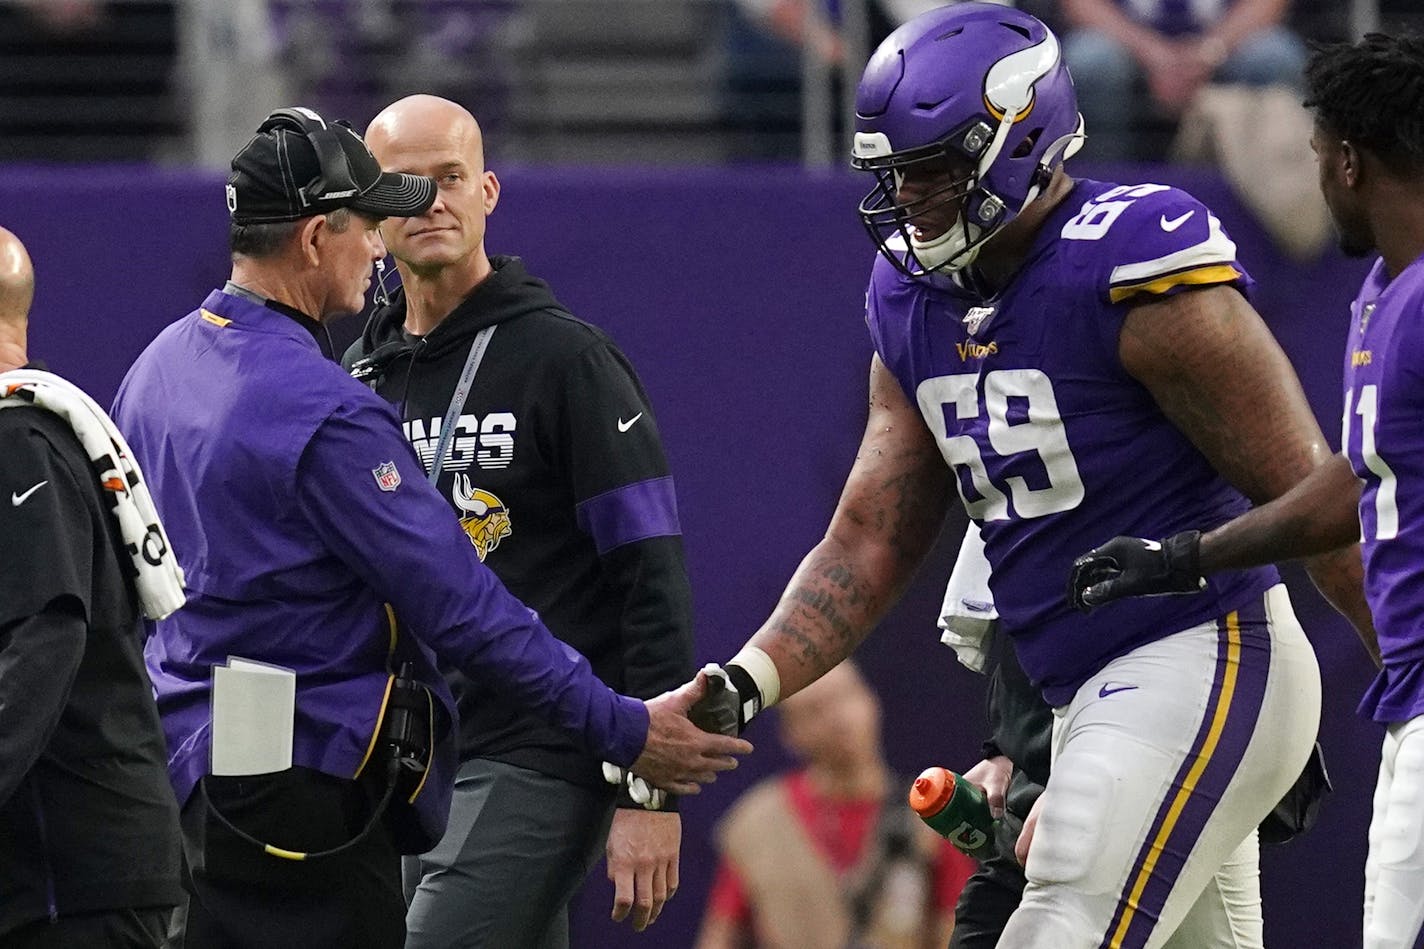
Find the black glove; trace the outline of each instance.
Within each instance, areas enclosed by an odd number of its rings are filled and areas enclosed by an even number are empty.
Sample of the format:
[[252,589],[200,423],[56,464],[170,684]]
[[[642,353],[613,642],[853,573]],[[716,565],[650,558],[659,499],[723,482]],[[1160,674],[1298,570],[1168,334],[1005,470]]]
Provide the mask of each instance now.
[[1074,560],[1069,582],[1068,599],[1074,607],[1084,612],[1117,599],[1134,596],[1195,593],[1207,585],[1199,570],[1199,531],[1186,531],[1158,541],[1120,535]]
[[749,721],[763,706],[762,696],[750,674],[737,664],[730,662],[724,667],[709,663],[702,671],[708,676],[707,694],[689,709],[689,719],[704,731],[736,737],[741,735]]

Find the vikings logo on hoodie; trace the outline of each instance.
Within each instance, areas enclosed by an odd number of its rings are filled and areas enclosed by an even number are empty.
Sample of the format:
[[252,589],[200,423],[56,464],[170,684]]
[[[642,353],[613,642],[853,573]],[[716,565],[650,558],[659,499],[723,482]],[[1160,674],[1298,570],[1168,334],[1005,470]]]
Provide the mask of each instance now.
[[473,487],[467,474],[459,473],[455,475],[451,494],[452,500],[461,513],[460,524],[476,549],[480,560],[484,561],[489,552],[494,550],[502,539],[512,534],[511,520],[507,509],[501,500],[490,492]]

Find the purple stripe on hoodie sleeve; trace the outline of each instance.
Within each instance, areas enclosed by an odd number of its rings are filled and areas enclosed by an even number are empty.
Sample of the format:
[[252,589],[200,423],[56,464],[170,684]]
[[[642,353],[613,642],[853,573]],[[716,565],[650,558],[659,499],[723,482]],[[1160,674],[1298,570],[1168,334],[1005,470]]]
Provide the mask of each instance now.
[[680,535],[680,529],[673,480],[670,475],[623,486],[587,499],[576,506],[577,524],[594,539],[597,550],[600,555],[628,543],[653,537]]

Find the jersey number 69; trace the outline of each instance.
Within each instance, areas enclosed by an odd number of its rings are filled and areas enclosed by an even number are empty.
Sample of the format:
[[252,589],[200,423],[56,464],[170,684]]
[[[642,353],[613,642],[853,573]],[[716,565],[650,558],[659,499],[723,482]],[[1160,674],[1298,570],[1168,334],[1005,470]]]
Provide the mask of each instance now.
[[[1069,510],[1081,503],[1085,489],[1069,445],[1049,377],[1038,369],[999,369],[983,375],[983,404],[979,403],[979,373],[952,374],[924,380],[917,389],[917,399],[924,418],[937,439],[945,460],[956,469],[958,491],[971,518],[987,521],[1010,519],[1009,499],[1018,518],[1032,518]],[[982,412],[987,414],[986,436],[989,447],[1000,459],[1027,452],[1036,453],[1046,473],[1047,487],[1033,488],[1022,475],[1004,475],[999,486],[991,479],[980,445],[970,434],[948,434],[957,428],[956,422],[980,417]],[[1009,418],[1010,399],[1019,399],[1026,407],[1027,421],[1012,422]],[[963,476],[967,475],[978,498],[968,496]]]

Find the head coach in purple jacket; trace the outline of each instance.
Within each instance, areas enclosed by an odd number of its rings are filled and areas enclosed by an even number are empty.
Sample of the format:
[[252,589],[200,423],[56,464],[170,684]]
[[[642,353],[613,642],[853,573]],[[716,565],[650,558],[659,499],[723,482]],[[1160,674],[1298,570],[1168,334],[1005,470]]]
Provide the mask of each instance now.
[[[324,319],[361,310],[373,263],[385,255],[377,225],[383,217],[421,214],[435,199],[432,178],[384,173],[354,131],[303,108],[273,112],[234,160],[226,191],[231,220],[232,279],[148,345],[123,382],[112,413],[142,466],[189,585],[187,607],[155,626],[145,652],[168,744],[170,775],[183,811],[186,905],[177,918],[181,946],[401,946],[405,936],[398,854],[426,850],[444,830],[454,763],[455,706],[434,662],[437,656],[464,671],[492,701],[535,710],[600,759],[626,766],[670,790],[690,793],[750,746],[699,731],[684,716],[701,684],[644,703],[618,695],[597,680],[585,659],[558,640],[484,568],[405,440],[392,407],[332,362]],[[213,670],[234,656],[295,672],[291,768],[253,775],[211,775]]]

